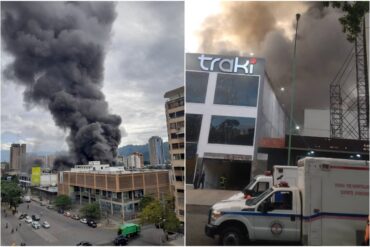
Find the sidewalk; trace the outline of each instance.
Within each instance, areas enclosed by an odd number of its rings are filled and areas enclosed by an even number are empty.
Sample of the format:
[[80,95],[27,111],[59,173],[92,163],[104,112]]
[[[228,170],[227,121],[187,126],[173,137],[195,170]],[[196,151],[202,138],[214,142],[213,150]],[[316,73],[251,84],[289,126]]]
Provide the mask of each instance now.
[[186,204],[189,205],[210,206],[211,206],[217,202],[224,200],[230,197],[235,194],[241,192],[239,191],[229,190],[207,189],[197,189],[195,190],[192,185],[187,184],[186,187]]

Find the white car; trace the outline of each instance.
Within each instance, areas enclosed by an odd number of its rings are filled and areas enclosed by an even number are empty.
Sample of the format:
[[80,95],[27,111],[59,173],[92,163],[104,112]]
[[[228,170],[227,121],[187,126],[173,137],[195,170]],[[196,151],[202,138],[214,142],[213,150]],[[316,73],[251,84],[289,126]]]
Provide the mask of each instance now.
[[87,224],[87,219],[85,218],[81,218],[80,221],[82,223]]
[[46,228],[50,228],[50,224],[46,221],[45,220],[42,224],[42,227]]
[[38,223],[40,222],[34,221],[33,221],[31,225],[32,225],[33,228],[38,229],[42,226]]
[[29,216],[28,215],[25,219],[25,222],[28,223],[32,223],[32,218]]

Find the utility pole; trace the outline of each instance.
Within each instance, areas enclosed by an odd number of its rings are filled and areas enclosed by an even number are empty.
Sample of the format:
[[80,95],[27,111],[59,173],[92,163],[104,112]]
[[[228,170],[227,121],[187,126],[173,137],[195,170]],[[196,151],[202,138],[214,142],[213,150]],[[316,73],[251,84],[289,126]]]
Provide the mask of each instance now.
[[291,153],[291,137],[292,133],[293,117],[295,94],[295,87],[296,67],[296,49],[297,37],[298,25],[300,17],[300,15],[298,12],[296,15],[296,30],[295,34],[294,47],[292,63],[292,78],[291,76],[292,85],[290,111],[289,133],[288,153],[288,166],[290,165]]

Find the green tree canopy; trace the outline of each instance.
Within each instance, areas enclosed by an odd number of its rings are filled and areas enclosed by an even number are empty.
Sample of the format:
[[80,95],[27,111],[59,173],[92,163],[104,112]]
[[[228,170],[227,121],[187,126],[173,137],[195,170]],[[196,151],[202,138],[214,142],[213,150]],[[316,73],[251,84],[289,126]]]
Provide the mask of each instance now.
[[139,203],[139,207],[141,211],[142,210],[153,201],[155,200],[154,197],[150,196],[143,196],[140,201]]
[[66,195],[58,195],[55,200],[54,203],[58,209],[64,209],[62,210],[69,209],[70,209],[72,204],[72,201],[70,197]]
[[330,4],[334,8],[339,8],[346,14],[339,18],[339,22],[343,25],[343,32],[347,34],[347,38],[350,42],[354,42],[357,36],[361,31],[361,27],[363,19],[365,14],[369,12],[369,1],[350,1],[352,2],[344,1],[343,2],[337,1],[331,2],[324,2],[324,6],[328,7]]
[[161,204],[158,200],[154,200],[148,204],[142,211],[140,214],[140,222],[141,224],[148,223],[157,224],[161,223],[163,215],[163,208]]
[[94,203],[88,204],[84,206],[80,209],[80,214],[81,212],[82,216],[88,218],[88,219],[92,219],[97,220],[101,218],[100,208],[98,203],[96,202]]
[[21,189],[16,182],[12,181],[2,180],[1,183],[1,191],[2,201],[5,202],[9,203],[9,206],[17,208],[21,201],[22,190]]
[[174,211],[168,211],[165,218],[166,219],[164,223],[164,230],[169,231],[175,232],[176,231],[180,228],[180,222],[177,217]]

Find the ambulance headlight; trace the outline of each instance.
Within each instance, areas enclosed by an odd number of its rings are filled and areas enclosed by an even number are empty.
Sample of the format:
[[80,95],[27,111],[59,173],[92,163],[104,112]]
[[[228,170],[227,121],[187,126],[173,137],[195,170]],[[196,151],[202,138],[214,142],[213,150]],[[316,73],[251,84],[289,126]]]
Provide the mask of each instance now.
[[223,213],[221,211],[217,210],[213,210],[211,216],[211,222],[215,222],[218,218],[222,216]]

